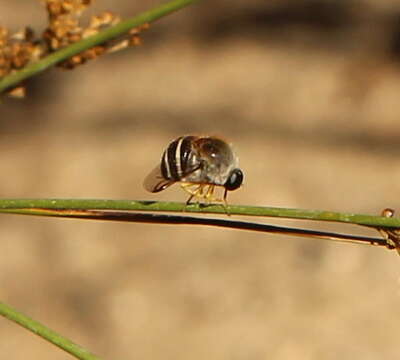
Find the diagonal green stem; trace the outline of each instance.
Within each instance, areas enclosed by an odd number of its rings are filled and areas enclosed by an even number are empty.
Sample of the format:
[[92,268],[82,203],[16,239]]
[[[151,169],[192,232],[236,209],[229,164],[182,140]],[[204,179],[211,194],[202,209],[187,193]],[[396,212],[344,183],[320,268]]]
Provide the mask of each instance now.
[[149,23],[189,5],[199,0],[175,0],[143,13],[130,19],[124,21],[97,34],[82,40],[51,54],[37,62],[31,64],[19,71],[5,77],[0,80],[0,93],[9,88],[17,85],[22,81],[39,73],[58,63],[95,46],[122,35],[131,29],[146,23]]
[[324,221],[345,223],[375,227],[381,227],[400,228],[400,218],[390,218],[384,217],[350,213],[314,210],[283,208],[251,206],[239,205],[229,205],[226,210],[222,205],[217,204],[209,205],[201,205],[195,204],[187,205],[184,203],[172,202],[126,200],[79,199],[78,199],[0,199],[0,212],[36,215],[46,215],[46,209],[83,210],[95,209],[100,210],[124,210],[141,211],[164,212],[180,212],[184,211],[194,213],[225,214],[227,210],[230,215],[237,215],[285,218],[305,220]]
[[0,315],[20,325],[26,329],[32,332],[55,345],[65,351],[72,355],[78,359],[83,360],[100,360],[102,359],[89,352],[85,349],[66,338],[62,336],[38,322],[32,319],[2,302],[0,302]]

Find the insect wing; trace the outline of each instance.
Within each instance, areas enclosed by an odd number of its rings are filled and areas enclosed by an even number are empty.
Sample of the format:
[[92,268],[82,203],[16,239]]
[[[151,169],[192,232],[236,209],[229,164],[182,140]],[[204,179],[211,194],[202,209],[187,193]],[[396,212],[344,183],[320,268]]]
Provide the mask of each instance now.
[[143,185],[146,190],[153,193],[159,192],[165,189],[174,183],[174,181],[164,179],[162,175],[160,166],[158,166],[152,170],[147,176],[144,181]]
[[189,167],[186,168],[182,178],[186,178],[186,181],[190,182],[199,183],[201,182],[201,173],[194,174],[199,170],[202,169],[202,164],[200,163],[198,164],[194,164]]

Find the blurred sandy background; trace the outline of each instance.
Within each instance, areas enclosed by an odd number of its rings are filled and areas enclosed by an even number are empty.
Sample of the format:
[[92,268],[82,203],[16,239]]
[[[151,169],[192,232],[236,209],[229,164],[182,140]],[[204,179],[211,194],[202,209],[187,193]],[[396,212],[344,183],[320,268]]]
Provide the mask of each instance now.
[[[144,34],[144,46],[103,58],[70,72],[53,70],[30,81],[28,98],[21,101],[7,99],[0,106],[0,197],[61,197],[186,200],[186,196],[177,186],[157,195],[145,193],[141,181],[157,163],[167,143],[181,134],[220,134],[233,141],[246,177],[244,188],[229,195],[231,203],[292,207],[377,214],[385,207],[399,208],[400,190],[400,104],[400,3],[391,0],[295,1],[227,0],[196,5],[160,21]],[[33,218],[1,215],[0,298],[107,359],[397,359],[399,355],[398,336],[400,329],[400,261],[396,253],[370,247],[216,229],[109,223]],[[6,320],[0,319],[0,359],[67,359],[71,357]],[[31,23],[38,32],[46,26],[46,16],[38,2],[0,0],[0,23],[14,30]],[[98,1],[91,12],[111,9],[127,18],[158,3],[154,1]],[[323,228],[359,232],[357,228],[330,225]],[[285,225],[319,225],[274,221]]]

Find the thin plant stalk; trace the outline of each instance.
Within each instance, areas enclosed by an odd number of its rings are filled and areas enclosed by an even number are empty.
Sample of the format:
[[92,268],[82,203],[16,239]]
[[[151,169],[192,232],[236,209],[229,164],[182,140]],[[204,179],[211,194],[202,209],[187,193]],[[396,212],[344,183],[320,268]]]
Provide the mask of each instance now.
[[95,46],[103,43],[107,41],[118,37],[126,33],[130,30],[146,23],[150,23],[170,14],[199,0],[174,0],[139,15],[123,21],[92,36],[79,41],[65,48],[59,50],[47,56],[40,60],[25,67],[19,71],[6,76],[0,80],[0,93],[10,88],[17,86],[20,82],[40,73],[53,66],[69,58]]
[[0,315],[16,323],[65,351],[77,358],[81,360],[101,360],[101,358],[91,353],[81,346],[76,344],[47,327],[25,315],[8,305],[0,301]]
[[43,209],[39,212],[31,209],[25,209],[24,213],[18,211],[18,214],[43,216],[74,219],[97,220],[142,223],[178,225],[196,225],[220,227],[230,229],[243,230],[267,233],[328,240],[350,243],[369,245],[382,246],[392,250],[396,247],[384,236],[379,238],[356,235],[305,229],[241,221],[229,219],[202,217],[195,217],[184,215],[178,215],[134,212],[128,211],[102,210],[59,210]]
[[173,212],[179,212],[211,214],[226,214],[227,212],[232,216],[241,215],[245,216],[268,217],[292,219],[335,222],[359,225],[375,228],[400,228],[400,218],[394,217],[388,217],[332,211],[285,208],[240,205],[228,205],[227,208],[219,204],[192,204],[188,205],[182,202],[172,202],[129,200],[87,199],[0,199],[0,212],[7,213],[15,213],[24,214],[28,212],[32,215],[42,215],[48,210],[107,210],[130,211]]

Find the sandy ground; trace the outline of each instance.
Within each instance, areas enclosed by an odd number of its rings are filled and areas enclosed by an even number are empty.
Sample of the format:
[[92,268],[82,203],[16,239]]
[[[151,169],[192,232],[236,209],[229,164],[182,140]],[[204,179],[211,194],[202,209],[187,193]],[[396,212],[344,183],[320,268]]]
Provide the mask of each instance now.
[[[167,143],[181,134],[219,134],[233,142],[246,177],[244,187],[230,195],[230,203],[276,206],[376,214],[386,207],[399,208],[400,176],[398,161],[400,71],[395,61],[377,48],[377,43],[339,47],[342,29],[335,32],[335,45],[326,46],[316,28],[312,42],[304,42],[311,30],[296,37],[253,36],[237,31],[213,41],[206,36],[199,17],[204,16],[204,23],[215,24],[227,3],[222,1],[218,10],[210,15],[207,5],[175,15],[147,32],[144,46],[116,54],[69,72],[52,71],[32,81],[27,100],[5,100],[0,109],[0,140],[1,197],[35,197],[185,200],[186,196],[177,185],[156,195],[146,193],[141,182],[158,161]],[[398,359],[400,263],[397,253],[372,247],[200,227],[123,224],[35,218],[1,215],[0,298],[107,359],[385,359]],[[6,320],[0,319],[0,359],[70,359],[68,355]],[[17,28],[28,16],[20,10],[26,6],[41,14],[36,3],[16,4],[0,0],[0,22]],[[367,1],[360,3],[374,15],[398,9],[391,1],[380,1],[380,8]],[[131,14],[156,2],[145,1],[139,6],[115,0],[116,10]],[[308,223],[304,226],[376,235],[358,228]],[[230,12],[231,16],[261,6],[259,1],[239,2]],[[350,40],[366,34],[358,29],[348,31]],[[291,221],[267,221],[287,225],[302,225]],[[107,8],[107,1],[98,1],[96,8]],[[16,16],[3,17],[6,11]]]

